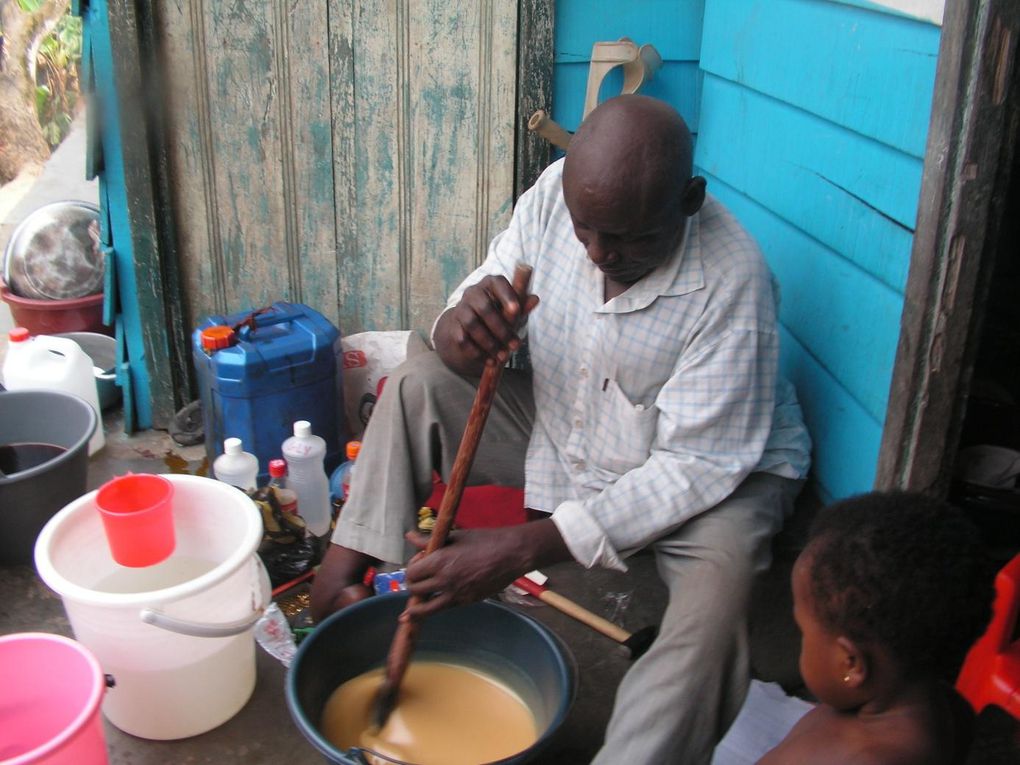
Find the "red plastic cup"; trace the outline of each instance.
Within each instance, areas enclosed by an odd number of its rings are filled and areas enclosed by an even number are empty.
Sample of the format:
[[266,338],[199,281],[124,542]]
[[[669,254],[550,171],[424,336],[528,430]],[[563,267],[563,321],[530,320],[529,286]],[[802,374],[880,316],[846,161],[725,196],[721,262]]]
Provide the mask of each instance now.
[[144,567],[154,565],[168,558],[176,548],[172,509],[173,484],[164,477],[152,474],[129,474],[112,479],[100,488],[96,496],[96,502],[113,559],[121,565],[129,567]]

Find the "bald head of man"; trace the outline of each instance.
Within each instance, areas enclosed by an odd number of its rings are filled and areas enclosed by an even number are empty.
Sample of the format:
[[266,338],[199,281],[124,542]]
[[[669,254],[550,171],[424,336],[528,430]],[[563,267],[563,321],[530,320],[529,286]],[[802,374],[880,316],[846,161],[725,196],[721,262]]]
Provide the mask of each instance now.
[[688,218],[699,210],[705,198],[705,179],[692,176],[692,142],[690,132],[680,115],[663,101],[640,95],[626,95],[608,100],[592,111],[571,140],[563,171],[563,194],[579,241],[585,246],[590,259],[607,278],[606,299],[620,293],[666,261],[679,249]]

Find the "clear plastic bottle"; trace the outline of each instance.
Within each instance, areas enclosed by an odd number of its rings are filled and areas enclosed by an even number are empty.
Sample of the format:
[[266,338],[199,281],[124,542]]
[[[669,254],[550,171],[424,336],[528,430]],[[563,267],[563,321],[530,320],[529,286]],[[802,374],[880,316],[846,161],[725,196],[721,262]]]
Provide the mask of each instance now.
[[361,441],[348,441],[345,451],[347,459],[336,468],[330,476],[329,487],[334,521],[338,518],[344,504],[349,496],[351,479],[354,471],[355,461],[360,450]]
[[353,474],[356,459],[360,450],[361,442],[352,440],[345,445],[346,460],[334,470],[330,478],[330,493],[335,505],[342,505],[349,495],[351,478]]
[[324,468],[326,445],[324,439],[311,433],[311,427],[308,421],[301,420],[294,423],[294,435],[283,442],[281,449],[288,468],[287,487],[296,492],[299,512],[304,519],[310,532],[318,538],[329,532],[332,517],[329,493],[329,481]]
[[91,456],[106,445],[93,363],[91,359],[76,342],[68,338],[44,335],[32,337],[27,329],[19,327],[9,331],[9,343],[2,369],[3,385],[10,390],[53,390],[73,394],[85,400],[96,412],[98,418],[97,427],[89,441],[88,452]]
[[237,438],[227,438],[224,442],[224,453],[215,459],[213,466],[213,472],[216,479],[237,487],[245,491],[254,491],[257,487],[257,478],[259,466],[258,459],[254,454],[244,451],[241,439]]
[[339,467],[342,471],[341,476],[342,497],[345,502],[349,496],[351,484],[355,469],[356,460],[361,448],[361,442],[355,440],[347,443],[346,448],[347,461]]

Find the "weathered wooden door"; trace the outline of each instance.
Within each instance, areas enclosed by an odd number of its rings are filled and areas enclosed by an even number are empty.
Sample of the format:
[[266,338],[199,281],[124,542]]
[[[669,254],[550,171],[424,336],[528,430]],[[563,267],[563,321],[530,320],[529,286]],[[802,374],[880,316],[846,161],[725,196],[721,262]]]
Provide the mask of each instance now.
[[515,195],[547,161],[546,148],[523,128],[529,115],[537,108],[550,108],[553,0],[145,0],[94,0],[95,28],[115,53],[106,85],[118,98],[116,121],[124,142],[103,139],[108,155],[132,155],[121,176],[127,199],[143,200],[144,216],[126,210],[133,236],[123,237],[124,261],[133,265],[139,294],[122,296],[121,303],[138,303],[140,359],[151,373],[151,419],[139,416],[139,426],[162,426],[191,393],[188,333],[204,315],[240,312],[283,299],[308,304],[336,323],[344,334],[365,330],[428,329],[450,289],[483,257],[488,240],[507,222]]
[[174,215],[188,323],[210,313],[233,312],[283,299],[306,303],[338,322],[343,331],[426,327],[441,306],[444,295],[478,260],[490,235],[506,222],[512,203],[513,179],[517,6],[512,0],[409,0],[218,2],[210,0],[157,0],[154,14],[169,103],[167,131]]

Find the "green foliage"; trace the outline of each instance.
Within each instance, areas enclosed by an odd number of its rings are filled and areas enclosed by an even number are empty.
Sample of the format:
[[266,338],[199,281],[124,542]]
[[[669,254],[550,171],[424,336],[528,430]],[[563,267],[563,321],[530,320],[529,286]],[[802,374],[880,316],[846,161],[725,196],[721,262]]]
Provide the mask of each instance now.
[[[79,102],[80,92],[78,75],[82,48],[82,26],[81,19],[65,12],[51,32],[40,44],[36,61],[36,107],[43,135],[52,148],[57,146],[67,135]],[[22,11],[32,13],[39,9],[43,0],[17,0]]]

